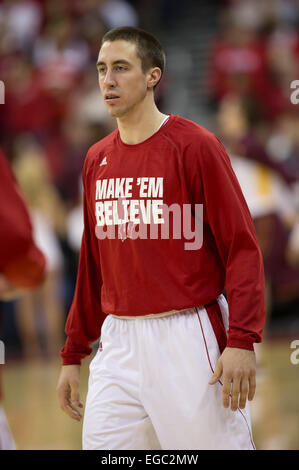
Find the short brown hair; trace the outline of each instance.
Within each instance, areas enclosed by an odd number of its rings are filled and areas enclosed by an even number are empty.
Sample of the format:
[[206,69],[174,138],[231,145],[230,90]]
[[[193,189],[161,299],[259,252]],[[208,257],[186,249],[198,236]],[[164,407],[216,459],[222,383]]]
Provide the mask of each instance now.
[[135,43],[138,56],[141,60],[143,74],[152,67],[157,67],[161,69],[161,78],[154,88],[155,88],[161,80],[164,71],[166,62],[165,53],[162,46],[157,38],[151,34],[139,28],[125,26],[112,29],[105,34],[102,39],[102,46],[107,41],[112,42],[118,40],[124,40],[130,42]]

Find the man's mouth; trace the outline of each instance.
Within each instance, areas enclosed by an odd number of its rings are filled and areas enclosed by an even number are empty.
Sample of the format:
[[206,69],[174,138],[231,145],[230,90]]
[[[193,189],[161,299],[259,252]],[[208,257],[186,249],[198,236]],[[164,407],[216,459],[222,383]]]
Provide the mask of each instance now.
[[109,103],[111,103],[117,101],[119,98],[119,96],[110,94],[106,94],[108,95],[105,95],[105,101]]

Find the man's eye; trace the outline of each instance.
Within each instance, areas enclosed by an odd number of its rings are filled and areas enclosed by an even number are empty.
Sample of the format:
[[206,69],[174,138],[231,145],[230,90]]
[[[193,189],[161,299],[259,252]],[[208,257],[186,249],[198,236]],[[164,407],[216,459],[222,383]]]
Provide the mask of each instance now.
[[103,67],[101,68],[102,67],[98,68],[98,73],[102,73],[101,74],[105,72],[105,69]]
[[122,66],[118,66],[117,65],[116,70],[121,71],[127,70],[126,69],[126,67]]

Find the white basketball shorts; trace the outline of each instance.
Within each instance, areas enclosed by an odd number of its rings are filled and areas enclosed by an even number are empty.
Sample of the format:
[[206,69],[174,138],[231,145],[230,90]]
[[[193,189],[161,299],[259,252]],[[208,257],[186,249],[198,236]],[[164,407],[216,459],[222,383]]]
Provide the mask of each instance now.
[[101,346],[90,364],[90,372],[83,424],[83,450],[179,450],[222,449],[247,450],[254,449],[248,403],[245,409],[234,411],[222,406],[222,385],[220,381],[213,385],[207,384],[212,376],[218,359],[225,346],[228,320],[228,307],[225,297],[221,295],[207,306],[191,308],[162,318],[147,318],[127,320],[108,315],[103,324],[101,334]]

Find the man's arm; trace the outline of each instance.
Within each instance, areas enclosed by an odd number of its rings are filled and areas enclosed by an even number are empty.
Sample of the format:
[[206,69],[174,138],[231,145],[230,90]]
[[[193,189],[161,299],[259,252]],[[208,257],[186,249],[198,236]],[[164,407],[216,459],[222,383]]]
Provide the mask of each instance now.
[[223,403],[224,407],[229,407],[229,395],[232,394],[231,407],[234,411],[239,406],[244,408],[247,397],[251,400],[254,396],[255,386],[255,357],[253,343],[261,341],[265,318],[264,281],[264,274],[262,257],[251,216],[239,184],[231,166],[230,160],[222,145],[215,136],[209,134],[201,147],[200,158],[196,157],[198,162],[199,172],[198,177],[202,183],[201,190],[201,196],[204,202],[204,221],[211,229],[221,261],[225,270],[225,284],[229,308],[229,325],[227,346],[219,359],[213,376],[210,383],[214,384],[223,376]]
[[204,205],[204,223],[209,226],[213,235],[221,262],[225,271],[225,284],[229,310],[228,347],[244,349],[254,351],[253,343],[261,342],[265,319],[264,274],[263,261],[252,219],[246,202],[235,174],[232,168],[229,158],[222,145],[215,136],[209,136],[202,149],[199,161]]
[[95,233],[95,226],[94,203],[90,203],[89,196],[92,191],[90,173],[87,169],[87,158],[83,171],[83,184],[84,188],[83,203],[84,228],[81,245],[77,278],[75,291],[73,301],[68,316],[65,329],[67,336],[66,342],[60,353],[63,361],[63,365],[81,364],[81,360],[92,352],[90,345],[99,338],[101,327],[105,317],[101,307],[101,290],[102,284],[101,267],[98,240]]
[[99,338],[102,324],[106,315],[102,312],[101,303],[101,291],[102,283],[100,257],[98,245],[98,241],[95,234],[95,218],[92,205],[89,203],[88,196],[91,190],[89,175],[85,164],[83,172],[84,196],[83,200],[84,218],[84,230],[81,245],[78,272],[75,292],[72,304],[67,320],[65,330],[67,338],[64,346],[60,353],[63,361],[63,364],[57,388],[58,398],[61,407],[71,418],[81,420],[80,414],[75,408],[75,406],[83,407],[79,397],[79,392],[80,370],[81,360],[92,352],[91,344]]

